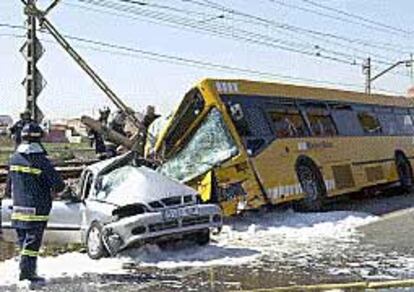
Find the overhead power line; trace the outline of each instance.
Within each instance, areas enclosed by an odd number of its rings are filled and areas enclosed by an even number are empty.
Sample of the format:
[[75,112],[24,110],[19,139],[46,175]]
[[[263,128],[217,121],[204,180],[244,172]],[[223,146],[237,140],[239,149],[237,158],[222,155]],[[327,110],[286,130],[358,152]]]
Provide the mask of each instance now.
[[355,14],[342,10],[318,3],[312,0],[299,0],[303,2],[322,9],[324,10],[333,12],[342,15],[355,19],[357,19],[366,23],[372,24],[387,30],[390,32],[391,31],[405,34],[406,35],[410,34],[413,32],[403,29],[399,28],[386,24],[376,21],[369,19],[366,17]]
[[[168,14],[156,13],[153,11],[143,11],[141,6],[151,7],[155,5],[151,4],[137,4],[140,8],[132,8],[133,5],[127,7],[107,1],[85,0],[77,0],[81,2],[86,2],[92,5],[124,12],[131,14],[152,18],[164,22],[168,22],[183,27],[202,31],[203,30],[213,34],[241,41],[253,43],[257,45],[263,45],[325,59],[353,65],[358,64],[357,59],[362,60],[368,55],[374,57],[377,63],[388,65],[394,61],[374,53],[366,51],[330,40],[323,39],[324,36],[317,35],[312,37],[320,39],[323,45],[301,41],[300,43],[289,40],[276,39],[262,33],[256,32],[259,30],[249,31],[234,27],[224,26],[216,22],[211,24],[207,24],[203,21],[187,18],[180,16]],[[276,26],[276,29],[287,30],[293,33],[299,34],[303,32],[287,25],[279,25],[272,23],[271,24]],[[270,24],[264,19],[259,20],[250,18],[248,22],[258,25],[267,26]],[[210,19],[226,18],[228,16],[216,13],[209,15]],[[178,12],[190,14],[194,11],[178,8],[171,8]],[[183,0],[185,2],[195,3],[206,6],[206,3],[197,1]],[[341,50],[328,48],[325,44],[330,44],[341,48]],[[131,0],[118,0],[117,3],[126,2],[134,4]],[[171,10],[170,6],[162,5],[162,9]],[[235,11],[222,11],[220,7],[220,13],[232,13]],[[94,9],[95,12],[104,13],[108,12]],[[85,9],[93,10],[93,8],[80,6]],[[359,56],[354,53],[360,52],[364,56]],[[292,40],[292,35],[288,37]],[[346,51],[342,51],[345,47]],[[210,8],[210,3],[207,4]]]
[[[331,19],[335,21],[339,21],[345,23],[351,23],[366,26],[366,25],[356,21],[352,21],[351,19],[325,13],[314,9],[308,8],[298,5],[293,4],[282,0],[267,0],[277,5],[294,9],[316,15]],[[401,46],[399,45],[387,43],[383,43],[376,41],[370,41],[358,39],[354,39],[339,37],[336,34],[335,38],[339,38],[346,41],[353,43],[357,43],[374,48],[383,50],[391,52],[396,52],[402,54],[409,54],[406,48],[398,48]],[[370,24],[369,27],[374,28]]]
[[[240,73],[267,78],[298,82],[307,82],[316,84],[347,88],[352,88],[360,90],[364,88],[362,85],[354,83],[337,82],[326,80],[321,80],[317,79],[280,74],[253,69],[226,65],[209,62],[177,56],[145,50],[130,47],[101,41],[64,34],[65,37],[85,45],[79,45],[84,48],[99,52],[109,53],[112,55],[126,56],[135,58],[146,59],[153,61],[190,67],[196,67],[211,70],[216,70],[225,72]],[[376,90],[386,93],[396,95],[400,95],[401,93],[380,88],[375,87]],[[7,34],[7,37],[19,38],[24,38],[24,35],[12,34]],[[13,27],[18,28],[23,26],[7,24],[0,24],[0,26]],[[42,42],[57,44],[52,40],[42,39]],[[49,34],[46,32],[40,31],[47,35]]]
[[5,27],[15,29],[25,29],[26,27],[22,25],[15,25],[4,23],[0,23],[0,27]]
[[[356,48],[352,48],[337,42],[323,40],[320,38],[325,43],[332,43],[343,48],[349,49],[348,51],[342,52],[323,47],[306,42],[296,43],[279,39],[272,38],[268,36],[243,30],[216,25],[217,22],[212,23],[210,27],[199,27],[200,23],[207,22],[204,17],[203,21],[185,18],[181,16],[178,19],[170,14],[155,13],[154,11],[148,11],[142,12],[140,7],[138,14],[137,8],[128,6],[126,10],[124,6],[103,0],[96,4],[97,0],[78,0],[82,2],[86,2],[102,7],[116,10],[117,12],[110,12],[106,10],[95,9],[91,7],[87,7],[76,4],[64,3],[78,8],[90,10],[94,12],[108,14],[112,16],[116,16],[128,18],[136,20],[141,18],[135,16],[137,15],[145,17],[149,17],[166,23],[160,23],[154,20],[148,21],[158,24],[176,27],[181,27],[192,30],[203,31],[216,36],[224,37],[248,43],[280,49],[337,62],[354,65],[362,65],[362,61],[359,63],[355,60],[360,60],[365,59],[365,56],[371,56],[375,58],[375,62],[380,64],[389,65],[393,63],[385,57]],[[210,20],[222,18],[222,14],[207,14],[203,11],[203,16]],[[187,9],[175,8],[173,9],[182,13],[194,14],[192,13],[200,14],[199,12],[189,11]],[[394,72],[391,74],[407,77],[407,73]],[[163,5],[161,9],[170,10],[170,6]],[[141,3],[136,6],[146,6],[151,7],[152,3],[143,5]],[[124,11],[131,15],[120,14],[119,11]],[[365,54],[362,56],[356,55],[355,52],[359,52]],[[376,65],[372,67],[381,70]],[[294,46],[290,48],[285,45]],[[120,0],[118,2],[125,2]],[[130,1],[124,0],[130,3]]]
[[[284,40],[279,38],[275,38],[256,32],[248,31],[243,29],[230,27],[221,25],[208,25],[204,19],[203,21],[187,18],[183,16],[177,17],[168,14],[148,12],[148,13],[136,11],[118,6],[109,6],[103,1],[99,1],[99,3],[95,2],[94,5],[106,8],[115,9],[142,16],[151,18],[163,22],[167,22],[188,29],[207,32],[214,35],[229,38],[238,41],[247,42],[256,45],[260,45],[301,54],[320,58],[347,64],[356,64],[354,55],[347,53],[337,51],[320,46],[308,43],[300,43],[289,40]],[[214,19],[220,18],[219,16],[215,16]],[[91,3],[94,1],[87,1]]]
[[166,61],[170,61],[183,64],[200,66],[204,68],[216,69],[233,72],[252,74],[268,77],[275,78],[287,79],[299,81],[322,83],[334,85],[353,86],[361,87],[356,84],[343,83],[339,83],[327,81],[323,81],[315,79],[298,77],[288,75],[278,74],[247,68],[243,68],[204,61],[177,56],[161,53],[139,49],[121,45],[74,36],[64,35],[69,39],[71,39],[79,42],[122,51],[129,52],[146,56],[153,58],[158,58]]
[[[136,57],[140,56],[147,59],[162,62],[194,67],[194,66],[206,69],[212,69],[221,71],[246,74],[275,79],[275,78],[280,79],[301,82],[309,82],[321,84],[357,88],[362,90],[363,86],[353,83],[336,82],[325,80],[321,80],[310,78],[300,77],[269,72],[248,68],[244,68],[193,59],[151,51],[139,49],[112,43],[100,41],[64,34],[65,37],[71,40],[81,43],[86,44],[85,48],[117,55],[124,56]],[[8,36],[17,38],[21,38],[25,36],[14,34],[10,34]],[[53,41],[42,39],[43,42],[54,43]]]
[[[203,7],[217,10],[218,11],[222,11],[250,19],[251,20],[266,26],[271,26],[279,29],[291,31],[301,35],[305,34],[313,37],[324,38],[329,38],[347,42],[352,44],[359,44],[368,47],[373,47],[380,49],[385,49],[385,45],[381,48],[377,45],[373,45],[370,40],[364,40],[354,39],[339,35],[335,33],[329,33],[293,25],[287,23],[279,22],[274,20],[244,12],[231,8],[227,7],[223,5],[210,0],[205,0],[201,1],[197,0],[180,0],[181,2],[190,3]],[[401,46],[397,45],[388,43],[386,46],[387,48],[394,47],[396,48]],[[409,52],[405,51],[403,52],[409,55]]]

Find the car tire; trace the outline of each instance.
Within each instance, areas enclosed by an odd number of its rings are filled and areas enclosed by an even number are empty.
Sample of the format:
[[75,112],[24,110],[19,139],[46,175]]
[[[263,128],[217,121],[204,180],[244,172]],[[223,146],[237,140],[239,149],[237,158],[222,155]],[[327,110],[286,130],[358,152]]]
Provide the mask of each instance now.
[[210,231],[207,227],[207,229],[204,229],[198,232],[193,235],[194,236],[194,240],[196,243],[197,244],[201,246],[207,245],[210,241]]
[[401,187],[404,191],[409,192],[412,190],[413,186],[413,173],[411,165],[409,161],[405,155],[401,152],[397,152],[395,156],[395,163]]
[[99,222],[95,221],[90,226],[87,232],[86,241],[86,245],[87,253],[90,258],[95,260],[99,259],[103,257],[107,257],[109,254],[104,245],[102,241],[102,226]]
[[300,210],[314,212],[321,211],[325,202],[326,196],[326,190],[322,176],[317,166],[312,160],[308,158],[304,158],[296,164],[296,171],[298,179],[305,196],[298,204]]

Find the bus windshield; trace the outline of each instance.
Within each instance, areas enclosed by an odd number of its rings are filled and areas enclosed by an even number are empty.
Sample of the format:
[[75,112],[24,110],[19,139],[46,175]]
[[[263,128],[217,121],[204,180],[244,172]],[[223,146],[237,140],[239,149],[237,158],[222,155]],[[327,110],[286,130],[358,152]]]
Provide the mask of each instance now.
[[216,165],[224,161],[229,159],[238,153],[237,147],[227,127],[219,110],[213,108],[207,115],[204,120],[183,148],[159,168],[160,172],[179,181],[188,181],[206,172]]
[[175,115],[171,126],[168,131],[168,133],[164,139],[164,144],[165,150],[164,156],[169,157],[173,153],[174,147],[179,140],[184,136],[186,132],[202,112],[204,108],[204,100],[201,94],[197,89],[193,89],[185,96],[183,101],[177,111]]

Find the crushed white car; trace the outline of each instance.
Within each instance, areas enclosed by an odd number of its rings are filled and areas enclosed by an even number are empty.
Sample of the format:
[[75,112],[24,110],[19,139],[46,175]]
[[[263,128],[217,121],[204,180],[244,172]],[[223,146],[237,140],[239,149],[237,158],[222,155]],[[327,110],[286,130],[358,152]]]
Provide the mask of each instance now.
[[[187,239],[192,240],[201,245],[209,243],[211,230],[220,230],[222,225],[222,216],[220,208],[213,204],[203,204],[195,190],[180,183],[167,178],[149,167],[145,166],[146,161],[134,159],[132,153],[90,165],[84,170],[81,176],[79,192],[66,199],[54,202],[45,236],[45,241],[52,241],[57,238],[68,242],[80,240],[86,245],[88,254],[91,258],[96,259],[109,255],[114,255],[127,248],[148,243],[156,243],[179,239]],[[12,209],[11,199],[4,199],[2,206],[2,227],[6,238],[10,238],[11,232],[11,224],[10,220]]]

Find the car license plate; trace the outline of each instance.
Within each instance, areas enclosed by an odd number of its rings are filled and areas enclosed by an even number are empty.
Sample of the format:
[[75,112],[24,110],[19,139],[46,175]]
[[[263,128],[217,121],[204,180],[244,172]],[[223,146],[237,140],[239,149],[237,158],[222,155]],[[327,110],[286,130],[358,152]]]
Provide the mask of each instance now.
[[193,207],[189,207],[182,209],[183,211],[182,217],[194,216],[198,216],[199,214],[199,208],[196,206],[191,206]]
[[193,206],[193,207],[180,208],[176,209],[168,209],[163,211],[163,217],[165,221],[169,221],[178,219],[184,217],[196,216],[199,214],[199,210],[197,206]]
[[178,209],[168,209],[163,211],[163,217],[165,221],[171,221],[179,218],[179,216]]

